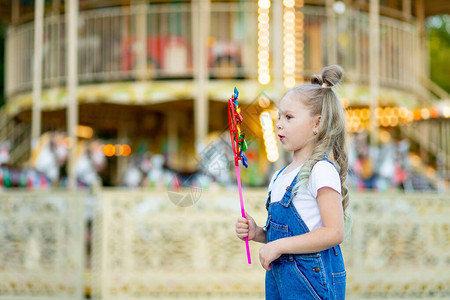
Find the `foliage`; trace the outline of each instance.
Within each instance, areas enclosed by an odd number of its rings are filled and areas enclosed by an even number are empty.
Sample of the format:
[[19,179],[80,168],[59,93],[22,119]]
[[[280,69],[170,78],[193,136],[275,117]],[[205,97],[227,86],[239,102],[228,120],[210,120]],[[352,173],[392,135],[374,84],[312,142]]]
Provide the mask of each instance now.
[[450,67],[450,60],[449,56],[450,50],[450,15],[441,15],[428,18],[426,26],[427,30],[429,52],[430,74],[430,79],[433,81],[449,93],[450,93],[450,75],[449,71]]

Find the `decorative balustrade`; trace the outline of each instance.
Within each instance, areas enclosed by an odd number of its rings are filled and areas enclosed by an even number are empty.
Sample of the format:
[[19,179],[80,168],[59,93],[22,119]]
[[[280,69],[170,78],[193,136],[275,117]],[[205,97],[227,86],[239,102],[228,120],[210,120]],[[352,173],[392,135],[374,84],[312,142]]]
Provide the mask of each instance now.
[[85,255],[84,251],[85,241],[85,214],[84,210],[86,195],[82,193],[54,192],[35,192],[31,193],[25,192],[2,191],[0,195],[0,299],[81,299],[84,295],[83,277],[85,268]]
[[[240,210],[236,189],[182,191],[196,200],[194,206],[184,207],[176,206],[166,192],[106,189],[92,195],[63,192],[4,192],[0,196],[0,299],[19,297],[46,299],[81,299],[83,284],[95,299],[147,299],[151,298],[172,299],[210,298],[231,299],[264,299],[264,271],[258,261],[259,244],[250,243],[253,265],[246,264],[245,244],[235,237],[234,228]],[[351,236],[342,244],[348,275],[347,293],[350,299],[377,298],[398,299],[414,299],[444,298],[450,296],[450,254],[448,250],[450,243],[449,196],[436,194],[365,193],[361,194],[352,192],[350,209],[354,220]],[[266,193],[265,189],[244,189],[246,209],[259,224],[263,224],[266,216],[265,207]],[[85,240],[83,223],[87,215],[92,216],[92,231]],[[88,277],[82,275],[85,258],[82,248],[86,248],[89,240]],[[82,211],[85,206],[87,202],[87,214]]]
[[[195,73],[193,51],[199,43],[197,35],[193,33],[193,25],[197,15],[192,13],[191,3],[153,4],[85,11],[79,13],[78,48],[78,71],[80,84],[142,79],[148,80],[192,78]],[[300,76],[307,77],[319,71],[325,65],[333,63],[327,55],[331,40],[336,53],[337,62],[342,65],[350,81],[360,84],[368,84],[369,68],[369,18],[367,13],[349,9],[342,15],[332,15],[336,26],[329,26],[330,19],[324,7],[305,6],[296,10],[302,13],[303,23],[303,46],[295,48],[296,56],[303,57],[304,64]],[[258,80],[258,7],[254,0],[236,3],[210,3],[210,26],[207,44],[207,65],[210,78],[237,78]],[[419,57],[418,34],[415,23],[408,23],[384,17],[380,17],[380,82],[383,86],[417,92],[420,86],[417,64],[410,62],[424,60]],[[8,96],[30,90],[32,85],[34,22],[8,28],[6,52],[7,70],[6,92]],[[66,37],[64,16],[48,16],[44,21],[43,62],[43,86],[50,87],[64,85],[66,74]],[[270,37],[271,57],[275,46]],[[271,74],[275,66],[271,63]]]

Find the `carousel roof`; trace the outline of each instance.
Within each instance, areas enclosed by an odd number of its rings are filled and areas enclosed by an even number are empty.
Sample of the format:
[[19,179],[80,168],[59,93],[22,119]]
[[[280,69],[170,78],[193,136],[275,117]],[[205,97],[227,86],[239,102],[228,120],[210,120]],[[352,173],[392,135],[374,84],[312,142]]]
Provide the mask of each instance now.
[[450,14],[450,2],[447,0],[426,0],[425,2],[424,0],[425,12],[425,17],[437,15]]
[[[423,0],[425,12],[425,17],[427,17],[435,15],[450,14],[450,2],[447,0]],[[80,0],[80,9],[83,10],[116,6],[126,6],[130,4],[130,0]],[[31,21],[33,18],[35,1],[31,0],[17,0],[20,4],[20,23]],[[0,23],[10,24],[12,21],[12,12],[13,0],[0,0]],[[304,3],[325,4],[325,0],[306,0]],[[45,4],[48,10],[52,9],[53,0],[45,0]],[[415,15],[414,7],[417,0],[412,0],[413,15]],[[63,12],[64,8],[64,4],[60,4],[60,11]],[[234,2],[227,0],[222,0],[217,2]],[[153,1],[151,2],[166,2],[163,0]],[[369,2],[369,0],[365,0],[364,2]],[[215,2],[215,0],[210,1]]]

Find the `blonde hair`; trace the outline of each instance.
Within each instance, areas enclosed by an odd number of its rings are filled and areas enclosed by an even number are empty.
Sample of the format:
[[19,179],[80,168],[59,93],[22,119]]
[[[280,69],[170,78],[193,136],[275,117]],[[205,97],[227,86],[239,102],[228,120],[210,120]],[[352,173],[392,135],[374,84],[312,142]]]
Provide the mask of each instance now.
[[315,164],[326,157],[334,162],[339,172],[342,190],[342,202],[344,213],[348,205],[349,199],[348,189],[346,183],[348,168],[348,158],[346,146],[346,129],[344,108],[337,94],[333,91],[333,87],[339,84],[343,76],[343,69],[337,65],[331,65],[323,69],[321,75],[314,75],[311,79],[311,84],[305,84],[295,87],[287,92],[285,96],[293,96],[301,101],[307,107],[310,112],[311,116],[320,116],[320,121],[317,134],[315,136],[315,146],[312,154],[304,164],[300,171],[293,189],[294,193],[302,186],[307,186],[311,171]]

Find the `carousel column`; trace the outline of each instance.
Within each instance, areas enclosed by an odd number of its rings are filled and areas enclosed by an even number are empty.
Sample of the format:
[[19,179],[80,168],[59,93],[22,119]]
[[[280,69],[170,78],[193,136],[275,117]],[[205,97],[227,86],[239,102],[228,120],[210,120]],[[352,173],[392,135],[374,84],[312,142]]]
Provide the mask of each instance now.
[[76,175],[74,165],[75,167],[76,151],[77,139],[76,130],[78,122],[78,108],[77,89],[78,85],[77,70],[77,59],[78,39],[77,35],[78,21],[78,0],[67,0],[66,4],[67,52],[67,122],[67,129],[70,142],[68,160],[68,188],[72,190],[76,189]]
[[195,142],[196,148],[201,147],[205,140],[208,133],[208,116],[209,110],[207,86],[208,88],[207,41],[209,32],[210,20],[210,0],[202,0],[198,1],[192,1],[191,8],[192,13],[191,16],[192,26],[193,48],[194,75],[195,83],[194,110],[195,134]]
[[337,40],[337,36],[336,31],[337,33],[336,24],[336,18],[335,13],[333,8],[334,0],[326,0],[327,22],[327,32],[328,30],[327,38],[327,56],[328,62],[327,60],[327,65],[335,64],[339,63],[337,61],[337,46],[336,44]]
[[[418,82],[423,82],[423,78],[430,78],[429,69],[429,58],[427,46],[427,41],[425,29],[425,15],[424,0],[416,0],[416,10],[417,26],[419,43],[418,52],[419,59],[418,64],[418,71],[417,78]],[[421,96],[425,98],[429,97],[429,93],[426,88],[423,88],[421,92]],[[419,85],[423,87],[423,84]]]
[[19,80],[18,79],[17,64],[18,58],[16,54],[18,51],[18,41],[17,26],[19,22],[20,6],[20,0],[13,0],[12,4],[11,25],[7,29],[7,34],[5,52],[5,87],[6,97],[10,96],[15,88],[18,84]]
[[[65,4],[66,8],[67,60],[67,111],[67,128],[69,140],[70,141],[68,159],[68,189],[74,191],[77,186],[75,168],[77,138],[76,131],[78,123],[78,104],[77,89],[78,83],[77,74],[77,65],[78,61],[77,57],[78,43],[77,28],[78,30],[78,0],[66,0]],[[85,266],[84,243],[78,243],[78,247],[72,250],[77,254],[78,260],[81,266]],[[83,280],[79,280],[75,288],[77,295],[83,295],[84,291],[84,284]],[[81,219],[79,223],[80,228],[80,240],[85,240],[85,228],[83,219]],[[76,273],[77,278],[83,278],[83,268],[80,269],[77,275]],[[84,205],[78,206],[83,213],[84,210]]]
[[375,112],[379,105],[378,101],[379,95],[379,64],[380,56],[379,52],[380,48],[379,35],[379,0],[370,0],[370,7],[369,11],[370,23],[369,27],[370,31],[370,40],[369,65],[370,95],[371,99],[370,104],[370,131],[371,129],[370,143],[372,147],[376,147],[378,142],[378,121],[376,117]]
[[[117,157],[117,169],[115,182],[116,186],[120,186],[124,181],[123,181],[128,165],[129,160],[127,155],[126,156],[121,155]],[[128,144],[128,127],[127,129],[128,124],[132,124],[133,123],[125,118],[120,122],[118,130],[118,142],[121,146],[122,145]],[[118,151],[118,149],[115,150]]]
[[412,0],[402,0],[402,11],[404,20],[408,21],[408,22],[410,21],[412,17],[411,12],[411,4]]
[[148,76],[147,71],[147,18],[147,3],[140,1],[132,1],[132,13],[136,15],[135,21],[136,29],[137,43],[138,47],[137,47],[136,72],[136,78],[141,80],[145,80]]
[[43,44],[43,24],[44,2],[43,0],[37,0],[35,3],[35,19],[34,42],[34,55],[33,62],[34,60],[33,71],[33,94],[32,117],[32,127],[31,144],[32,156],[34,156],[38,148],[39,144],[39,139],[41,131],[41,103],[42,81],[42,58],[43,54],[42,50]]

